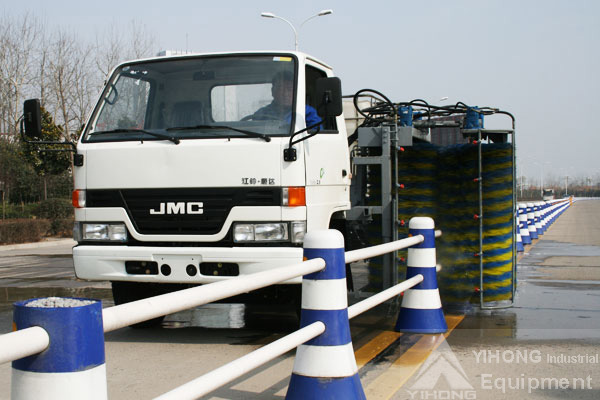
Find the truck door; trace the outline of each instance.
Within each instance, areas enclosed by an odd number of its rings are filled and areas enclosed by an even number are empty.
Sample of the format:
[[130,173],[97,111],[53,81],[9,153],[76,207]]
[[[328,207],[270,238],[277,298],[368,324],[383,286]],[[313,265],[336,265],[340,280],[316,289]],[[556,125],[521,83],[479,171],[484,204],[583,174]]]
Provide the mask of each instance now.
[[[345,128],[342,117],[336,118],[329,118],[323,123],[320,133],[304,142],[306,170],[306,183],[308,230],[315,229],[325,229],[329,227],[329,219],[334,212],[350,208],[349,198],[350,172],[349,156]],[[306,65],[305,69],[306,95],[306,104],[317,111],[321,99],[316,99],[316,80],[327,76],[326,72],[312,65]]]

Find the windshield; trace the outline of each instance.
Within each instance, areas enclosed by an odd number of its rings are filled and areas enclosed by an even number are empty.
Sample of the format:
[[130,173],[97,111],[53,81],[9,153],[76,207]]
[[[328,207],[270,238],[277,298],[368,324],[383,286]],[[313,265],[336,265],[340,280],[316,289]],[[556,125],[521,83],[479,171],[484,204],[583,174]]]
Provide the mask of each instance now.
[[162,140],[166,137],[173,139],[228,137],[252,137],[253,133],[271,136],[290,135],[294,121],[294,91],[296,79],[296,62],[294,57],[257,55],[242,56],[218,56],[163,60],[125,65],[116,71],[107,85],[84,136],[84,141]]

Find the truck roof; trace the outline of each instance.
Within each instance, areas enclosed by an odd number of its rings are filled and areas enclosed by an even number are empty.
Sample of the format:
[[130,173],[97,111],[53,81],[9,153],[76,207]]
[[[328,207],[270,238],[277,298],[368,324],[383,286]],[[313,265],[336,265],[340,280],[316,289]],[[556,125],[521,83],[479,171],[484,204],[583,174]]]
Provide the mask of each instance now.
[[154,61],[168,59],[179,59],[199,57],[203,56],[228,55],[256,55],[265,54],[288,55],[293,55],[300,59],[307,59],[319,64],[325,68],[332,70],[332,67],[319,59],[303,52],[284,50],[271,50],[249,51],[214,52],[202,53],[172,51],[165,50],[158,53],[159,54],[166,54],[164,55],[159,55],[152,57],[130,60],[120,63],[117,67],[121,65],[137,62]]

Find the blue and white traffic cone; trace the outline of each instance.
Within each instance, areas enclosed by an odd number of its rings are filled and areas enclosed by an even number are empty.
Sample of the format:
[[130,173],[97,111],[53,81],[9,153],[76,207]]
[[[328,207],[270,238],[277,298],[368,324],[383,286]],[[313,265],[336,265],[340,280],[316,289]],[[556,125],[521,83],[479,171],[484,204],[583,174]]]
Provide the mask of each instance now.
[[532,203],[527,203],[527,214],[528,226],[529,234],[532,240],[537,239],[538,239],[537,229],[536,228],[535,223],[534,204]]
[[426,240],[408,249],[406,280],[419,274],[423,275],[424,280],[416,286],[405,291],[395,329],[400,332],[421,333],[442,333],[448,331],[442,308],[436,273],[435,225],[434,220],[428,217],[412,217],[409,222],[409,232],[410,236],[423,235]]
[[539,202],[535,202],[534,205],[534,209],[535,225],[538,236],[543,235],[543,233],[541,221],[541,211],[540,213],[541,207],[541,203]]
[[298,346],[292,374],[285,399],[366,399],[359,377],[350,334],[347,306],[347,292],[345,268],[344,238],[338,230],[309,231],[304,238],[304,255],[305,259],[322,258],[327,262],[324,270],[304,276],[302,286],[301,328],[321,320],[326,326],[325,332],[304,344]]
[[527,206],[523,203],[519,203],[519,209],[518,207],[519,215],[519,225],[521,238],[524,245],[528,245],[532,243],[531,238],[529,233],[527,215]]
[[515,222],[517,227],[516,231],[516,251],[519,252],[524,252],[524,248],[521,235],[520,232],[520,227],[519,216],[515,217]]
[[556,211],[558,207],[558,203],[557,202],[553,202],[551,206],[549,212],[550,210],[549,217],[549,225],[552,225],[555,221],[556,215]]
[[547,216],[548,214],[548,205],[547,201],[543,201],[541,207],[541,221],[543,233],[547,232],[548,224]]
[[47,331],[50,339],[49,347],[41,353],[20,359],[12,362],[11,400],[49,400],[53,399],[70,400],[107,400],[107,390],[102,313],[101,302],[96,300],[64,298],[46,298],[44,299],[34,299],[15,303],[13,318],[17,329],[23,329],[37,325]]

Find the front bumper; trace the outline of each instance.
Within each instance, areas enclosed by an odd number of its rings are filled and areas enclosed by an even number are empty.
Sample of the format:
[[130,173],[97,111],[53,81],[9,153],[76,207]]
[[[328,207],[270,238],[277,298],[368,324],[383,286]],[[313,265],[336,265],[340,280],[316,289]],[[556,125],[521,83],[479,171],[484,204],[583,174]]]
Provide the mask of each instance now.
[[[73,256],[76,276],[81,279],[90,280],[126,281],[165,283],[205,284],[231,278],[231,276],[223,276],[203,275],[200,271],[191,277],[185,270],[190,264],[198,267],[202,263],[233,263],[238,265],[240,276],[298,263],[302,261],[303,249],[290,247],[264,247],[256,248],[232,247],[224,248],[210,247],[206,248],[176,247],[172,248],[152,247],[105,246],[80,245],[73,248]],[[169,265],[171,273],[167,276],[160,273],[151,275],[133,274],[127,274],[125,266],[126,261],[137,261],[156,262],[159,266],[165,264]],[[301,283],[302,277],[298,277],[281,283]]]

